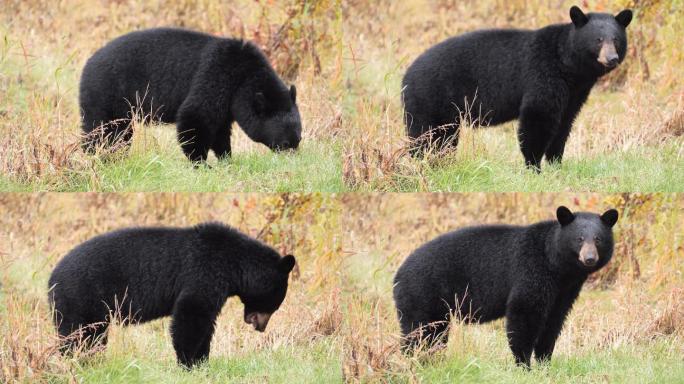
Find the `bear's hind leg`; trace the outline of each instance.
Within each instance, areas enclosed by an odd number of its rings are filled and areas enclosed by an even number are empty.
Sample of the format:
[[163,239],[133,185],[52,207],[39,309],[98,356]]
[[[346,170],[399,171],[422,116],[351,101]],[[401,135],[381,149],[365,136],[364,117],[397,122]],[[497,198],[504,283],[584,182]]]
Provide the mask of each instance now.
[[88,110],[83,112],[82,121],[82,131],[83,135],[82,140],[82,147],[85,153],[93,154],[97,148],[105,144],[105,140],[107,136],[107,129],[109,122],[113,120],[113,116],[112,113],[102,110]]
[[405,352],[411,352],[424,344],[428,349],[438,345],[445,344],[448,340],[448,328],[449,324],[448,320],[432,318],[428,316],[418,316],[410,319],[404,318],[400,319],[402,331],[404,337],[403,348]]
[[61,344],[59,349],[62,354],[70,354],[80,349],[87,351],[106,347],[108,340],[107,334],[108,328],[108,322],[89,322],[81,320],[68,319],[67,318],[58,325],[58,333],[61,339]]
[[434,122],[429,122],[418,117],[407,123],[410,137],[412,141],[409,152],[413,157],[422,157],[424,153],[432,148],[439,151],[456,147],[458,143],[459,127],[459,123],[455,122],[447,124],[442,124]]
[[174,347],[177,357],[178,363],[187,368],[191,368],[198,363],[207,357],[209,353],[210,340],[213,334],[216,313],[210,309],[202,300],[186,295],[178,299],[175,304],[172,315],[171,333]]

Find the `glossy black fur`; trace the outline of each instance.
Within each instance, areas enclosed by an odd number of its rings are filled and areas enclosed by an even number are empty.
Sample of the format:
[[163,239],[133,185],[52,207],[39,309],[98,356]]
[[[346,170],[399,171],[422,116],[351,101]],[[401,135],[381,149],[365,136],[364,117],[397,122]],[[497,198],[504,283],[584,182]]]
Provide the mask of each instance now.
[[[236,121],[250,138],[275,150],[296,149],[301,139],[301,125],[294,86],[288,88],[278,77],[262,52],[253,44],[240,40],[216,37],[197,32],[168,28],[157,28],[129,33],[111,41],[92,56],[85,65],[80,84],[80,105],[83,116],[84,148],[90,152],[105,139],[104,143],[110,145],[118,139],[128,144],[132,135],[129,125],[132,110],[166,123],[177,123],[178,139],[186,156],[193,161],[205,161],[210,149],[221,159],[231,155],[230,135],[232,122]],[[102,125],[102,131],[95,130]]]
[[[207,223],[188,228],[128,228],[96,236],[74,248],[57,264],[49,280],[49,300],[53,308],[59,335],[65,338],[64,352],[83,344],[88,348],[98,345],[106,346],[110,312],[119,315],[124,324],[140,323],[172,315],[171,335],[179,364],[190,367],[208,357],[216,318],[228,297],[237,295],[245,305],[245,313],[257,312],[272,313],[278,309],[286,295],[289,273],[295,261],[292,256],[282,257],[272,248],[229,227],[216,223]],[[81,332],[80,338],[74,332]]]
[[[422,341],[432,344],[446,341],[450,315],[467,322],[488,322],[505,316],[509,343],[517,363],[529,366],[533,349],[538,360],[550,359],[565,319],[589,274],[603,267],[612,258],[613,248],[612,227],[617,219],[617,211],[611,210],[601,216],[590,213],[574,213],[558,221],[546,221],[527,226],[492,225],[469,227],[442,235],[418,248],[403,263],[395,276],[394,296],[402,331],[406,339],[406,349],[411,350]],[[598,263],[592,267],[585,266],[578,259],[578,253],[584,241],[594,241],[597,237]]]
[[614,41],[620,63],[624,59],[627,48],[626,27],[631,20],[631,11],[623,11],[616,17],[609,14],[595,13],[584,14],[576,8],[585,20],[575,12],[571,12],[577,21],[573,23],[552,25],[536,30],[497,29],[476,31],[448,39],[430,48],[415,60],[408,69],[403,80],[403,98],[407,131],[410,138],[414,139],[413,154],[420,154],[429,143],[456,146],[458,139],[459,121],[461,116],[484,125],[495,125],[519,118],[519,144],[527,165],[538,170],[543,157],[552,162],[560,162],[573,122],[598,78],[611,71],[596,60],[600,50],[600,39]]

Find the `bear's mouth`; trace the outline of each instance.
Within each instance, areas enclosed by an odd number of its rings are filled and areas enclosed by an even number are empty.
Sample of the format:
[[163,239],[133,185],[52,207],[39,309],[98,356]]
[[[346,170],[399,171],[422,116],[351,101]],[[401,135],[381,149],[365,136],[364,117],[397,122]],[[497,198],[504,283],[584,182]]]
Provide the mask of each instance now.
[[613,62],[605,62],[599,61],[599,62],[605,69],[610,70],[614,69],[618,66],[618,62],[617,61]]
[[252,312],[245,315],[244,320],[247,324],[253,325],[254,329],[259,332],[264,332],[271,316],[272,315],[268,313],[256,312]]

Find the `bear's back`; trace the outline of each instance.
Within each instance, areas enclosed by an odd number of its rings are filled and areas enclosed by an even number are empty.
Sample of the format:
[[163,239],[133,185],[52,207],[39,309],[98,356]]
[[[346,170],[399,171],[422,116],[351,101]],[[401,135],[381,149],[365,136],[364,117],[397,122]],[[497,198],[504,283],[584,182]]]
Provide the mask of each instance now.
[[78,245],[65,256],[57,265],[53,271],[50,281],[51,285],[58,280],[67,280],[76,279],[85,281],[98,279],[100,275],[112,278],[118,276],[120,280],[126,280],[140,274],[142,270],[154,270],[156,275],[167,275],[179,270],[186,259],[192,257],[193,240],[185,230],[172,228],[127,228],[96,236]]

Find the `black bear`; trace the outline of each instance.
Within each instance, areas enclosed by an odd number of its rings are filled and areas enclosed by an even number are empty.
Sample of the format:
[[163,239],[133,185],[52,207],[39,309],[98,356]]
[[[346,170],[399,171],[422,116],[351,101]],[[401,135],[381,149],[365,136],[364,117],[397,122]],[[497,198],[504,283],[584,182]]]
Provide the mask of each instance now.
[[133,134],[129,126],[132,109],[149,115],[165,123],[177,123],[178,139],[186,156],[194,162],[205,161],[210,148],[220,160],[231,155],[230,137],[232,124],[235,120],[250,138],[275,150],[296,149],[301,139],[301,125],[294,84],[289,89],[279,78],[262,52],[253,44],[240,40],[216,37],[193,31],[169,28],[159,28],[132,32],[115,39],[96,52],[85,64],[80,83],[80,106],[83,118],[84,148],[91,153],[100,143],[110,145],[117,141],[128,144]]
[[574,213],[562,206],[557,209],[557,220],[540,222],[529,226],[489,225],[466,228],[442,235],[423,245],[413,252],[400,267],[394,279],[394,297],[402,332],[405,337],[405,349],[411,351],[422,341],[430,345],[446,341],[450,316],[454,315],[466,322],[483,323],[505,316],[509,344],[517,363],[529,366],[533,350],[538,361],[550,359],[564,321],[589,274],[598,270],[611,260],[614,247],[612,229],[618,218],[618,212],[612,208],[601,215],[583,212]]
[[572,7],[569,12],[572,23],[551,25],[538,30],[520,30],[500,29],[476,31],[448,39],[428,49],[411,64],[403,79],[404,116],[409,137],[414,140],[413,155],[420,155],[428,144],[457,145],[459,122],[462,115],[484,125],[495,125],[519,118],[518,140],[527,166],[539,170],[543,155],[550,162],[560,162],[573,122],[598,78],[613,70],[624,59],[627,48],[626,28],[631,22],[632,12],[626,9],[615,16],[603,13],[584,14],[578,7]]
[[112,313],[120,315],[123,324],[140,323],[166,316],[172,315],[171,334],[178,362],[189,368],[208,357],[216,319],[227,298],[237,295],[244,305],[244,320],[260,332],[264,331],[271,315],[279,308],[286,295],[289,273],[295,265],[295,258],[291,255],[281,257],[274,249],[231,228],[218,223],[206,223],[188,228],[128,228],[97,236],[77,246],[57,264],[49,280],[49,297],[59,335],[64,338],[63,352],[68,352],[79,346],[90,348],[107,343],[107,329]]

